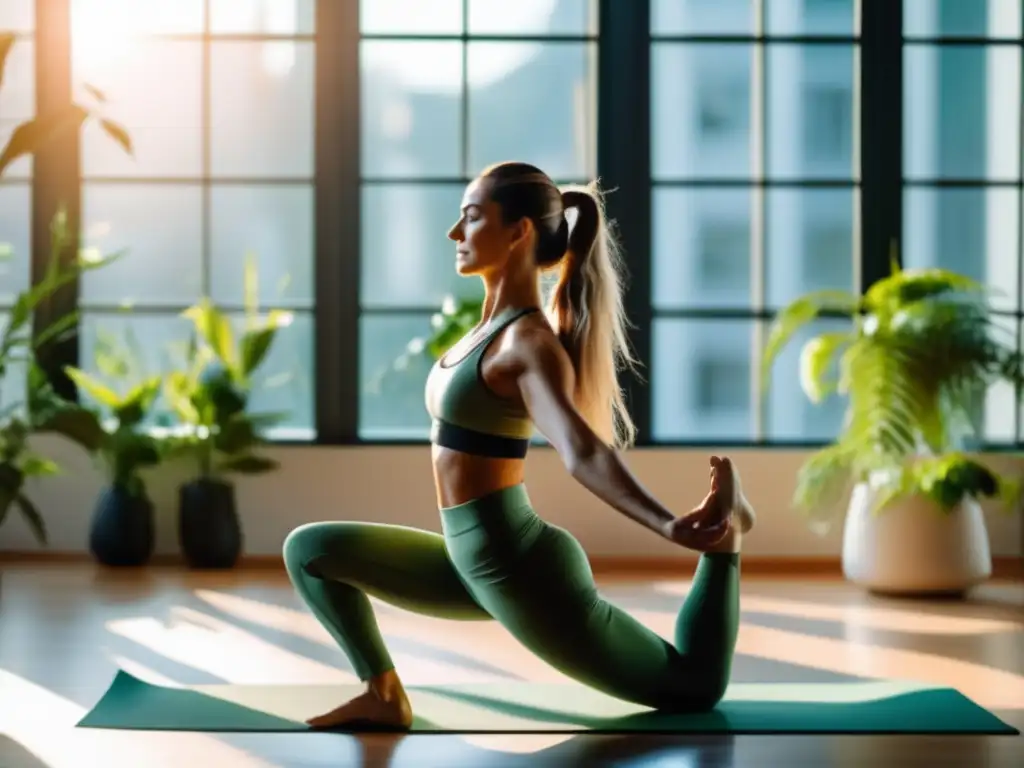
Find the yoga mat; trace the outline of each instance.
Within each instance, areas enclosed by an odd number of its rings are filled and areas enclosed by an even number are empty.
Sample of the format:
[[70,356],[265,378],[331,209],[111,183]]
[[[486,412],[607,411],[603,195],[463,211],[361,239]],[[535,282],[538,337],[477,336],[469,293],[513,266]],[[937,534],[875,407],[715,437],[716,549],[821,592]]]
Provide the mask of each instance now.
[[[733,684],[714,712],[687,715],[659,712],[623,702],[581,686],[510,681],[494,683],[406,686],[416,718],[411,731],[425,733],[632,733],[831,734],[873,733],[1020,734],[1014,729],[955,690],[891,681],[820,684]],[[234,685],[224,684],[166,687],[149,684],[121,670],[94,708],[77,725],[88,728],[221,732],[279,732],[312,731],[303,720],[334,708],[365,689],[357,685]]]

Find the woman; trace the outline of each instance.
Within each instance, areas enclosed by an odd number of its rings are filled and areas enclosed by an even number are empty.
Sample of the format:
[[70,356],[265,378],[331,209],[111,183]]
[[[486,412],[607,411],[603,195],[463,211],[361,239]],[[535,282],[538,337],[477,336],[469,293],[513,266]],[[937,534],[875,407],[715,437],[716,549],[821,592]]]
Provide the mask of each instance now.
[[[405,729],[413,722],[409,700],[384,644],[367,595],[420,614],[461,620],[497,620],[529,650],[566,675],[615,697],[653,708],[698,711],[716,706],[728,684],[739,619],[739,558],[741,539],[755,519],[730,460],[711,457],[711,489],[700,505],[679,519],[649,496],[623,465],[615,449],[630,444],[635,433],[616,378],[619,365],[629,363],[615,244],[607,230],[596,188],[560,191],[545,173],[524,163],[502,163],[486,169],[465,191],[460,217],[448,235],[457,245],[457,272],[480,277],[486,290],[481,323],[435,364],[426,384],[426,405],[433,419],[432,460],[443,535],[399,526],[356,522],[315,522],[292,531],[284,545],[284,560],[295,589],[342,648],[368,690],[333,710],[306,721],[316,728],[368,726]],[[663,537],[702,553],[691,589],[679,613],[674,646],[598,595],[584,550],[568,532],[541,519],[533,512],[524,485],[524,460],[534,427],[544,434],[574,478],[604,502]],[[555,268],[560,272],[545,315],[541,308],[539,273]],[[570,232],[565,210],[575,208],[578,217]]]

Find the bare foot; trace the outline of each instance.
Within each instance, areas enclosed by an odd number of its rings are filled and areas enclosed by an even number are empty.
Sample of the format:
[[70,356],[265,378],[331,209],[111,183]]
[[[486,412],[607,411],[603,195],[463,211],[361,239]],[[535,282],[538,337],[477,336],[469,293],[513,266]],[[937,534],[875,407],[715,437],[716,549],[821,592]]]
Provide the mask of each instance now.
[[756,520],[756,516],[752,506],[743,494],[739,473],[735,465],[728,457],[711,456],[711,473],[712,491],[704,501],[715,505],[715,512],[721,516],[728,514],[730,518],[730,530],[723,539],[706,551],[715,552],[740,552],[742,535],[751,530]]
[[358,730],[408,730],[413,720],[411,705],[405,692],[394,677],[395,684],[387,694],[379,693],[379,688],[371,682],[367,691],[331,711],[305,721],[313,728],[336,728],[343,727]]

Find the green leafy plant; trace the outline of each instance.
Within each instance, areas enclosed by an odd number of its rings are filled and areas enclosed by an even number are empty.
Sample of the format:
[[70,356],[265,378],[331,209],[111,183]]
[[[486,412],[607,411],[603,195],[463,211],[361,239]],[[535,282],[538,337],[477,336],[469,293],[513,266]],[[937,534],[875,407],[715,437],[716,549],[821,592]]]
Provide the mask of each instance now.
[[855,482],[868,482],[875,491],[875,513],[904,495],[923,493],[948,512],[966,496],[1000,498],[1013,508],[1020,495],[1018,480],[1002,476],[962,451],[966,440],[977,432],[977,415],[988,386],[997,381],[1022,382],[1022,359],[1012,340],[1002,340],[988,308],[988,291],[976,281],[944,269],[901,269],[894,260],[891,275],[872,286],[863,296],[832,290],[811,292],[790,303],[774,320],[763,358],[763,381],[768,381],[774,360],[799,330],[819,317],[831,315],[850,319],[850,330],[822,333],[805,342],[800,355],[799,381],[807,398],[818,404],[833,392],[848,399],[844,423],[834,443],[810,456],[799,473],[795,501],[802,510],[817,512],[830,506]]
[[87,410],[101,430],[96,452],[102,460],[109,484],[137,498],[148,495],[140,471],[159,464],[162,457],[160,441],[146,427],[145,421],[152,413],[163,386],[163,377],[158,374],[150,375],[143,370],[137,341],[129,329],[126,344],[122,345],[105,333],[99,332],[95,352],[96,376],[76,367],[66,367],[65,372],[77,387],[81,400],[86,396],[95,402],[96,406]]
[[209,478],[230,473],[257,474],[277,469],[276,461],[255,452],[264,442],[264,431],[284,420],[288,414],[274,413],[249,414],[248,407],[256,372],[265,361],[279,331],[290,323],[290,314],[275,309],[261,316],[256,303],[256,278],[254,265],[250,262],[246,268],[246,291],[245,328],[237,338],[229,317],[208,299],[204,299],[182,314],[192,322],[193,333],[186,350],[185,365],[166,376],[164,392],[171,409],[181,424],[187,426],[187,434],[174,438],[174,454],[190,454],[197,459],[200,477]]
[[[76,102],[70,102],[64,106],[36,116],[17,125],[6,144],[0,151],[0,176],[17,159],[37,152],[44,146],[68,131],[77,131],[90,118],[96,119],[100,128],[130,155],[133,151],[131,138],[123,126],[103,114],[97,106],[88,107]],[[0,86],[2,86],[7,61],[17,39],[13,33],[0,31]],[[85,84],[84,89],[98,106],[107,102],[103,91],[89,84]]]
[[63,262],[62,253],[69,240],[66,217],[61,213],[55,219],[51,228],[52,253],[46,273],[39,282],[17,295],[0,338],[0,381],[18,365],[27,371],[24,398],[0,403],[0,525],[12,505],[19,507],[39,542],[46,543],[47,536],[41,515],[24,493],[25,480],[55,474],[60,470],[54,462],[30,450],[29,439],[34,432],[60,434],[90,451],[97,450],[101,434],[98,426],[86,410],[62,398],[56,393],[44,371],[37,365],[36,354],[46,345],[62,341],[76,333],[78,316],[75,312],[68,313],[38,331],[32,327],[35,310],[58,290],[87,271],[107,265],[119,256],[85,260],[80,258],[68,265]]

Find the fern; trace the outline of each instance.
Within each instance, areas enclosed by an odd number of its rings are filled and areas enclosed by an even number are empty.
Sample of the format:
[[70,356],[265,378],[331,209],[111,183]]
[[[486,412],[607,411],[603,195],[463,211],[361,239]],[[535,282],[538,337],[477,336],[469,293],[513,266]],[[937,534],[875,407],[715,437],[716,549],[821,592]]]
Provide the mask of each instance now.
[[992,323],[984,287],[969,278],[943,269],[904,270],[894,266],[893,273],[860,296],[836,291],[818,291],[799,298],[779,313],[772,326],[762,361],[763,370],[769,371],[779,353],[802,328],[821,316],[839,314],[852,318],[851,331],[823,333],[805,344],[800,357],[800,386],[815,404],[834,391],[848,400],[842,429],[834,444],[812,455],[800,470],[795,497],[796,506],[812,513],[832,504],[856,482],[870,481],[877,493],[876,510],[904,494],[923,492],[948,511],[966,495],[999,497],[1014,504],[1019,495],[1019,483],[1000,476],[959,452],[965,438],[975,433],[975,421],[988,386],[1000,380],[1018,384],[1024,381],[1022,358]]

